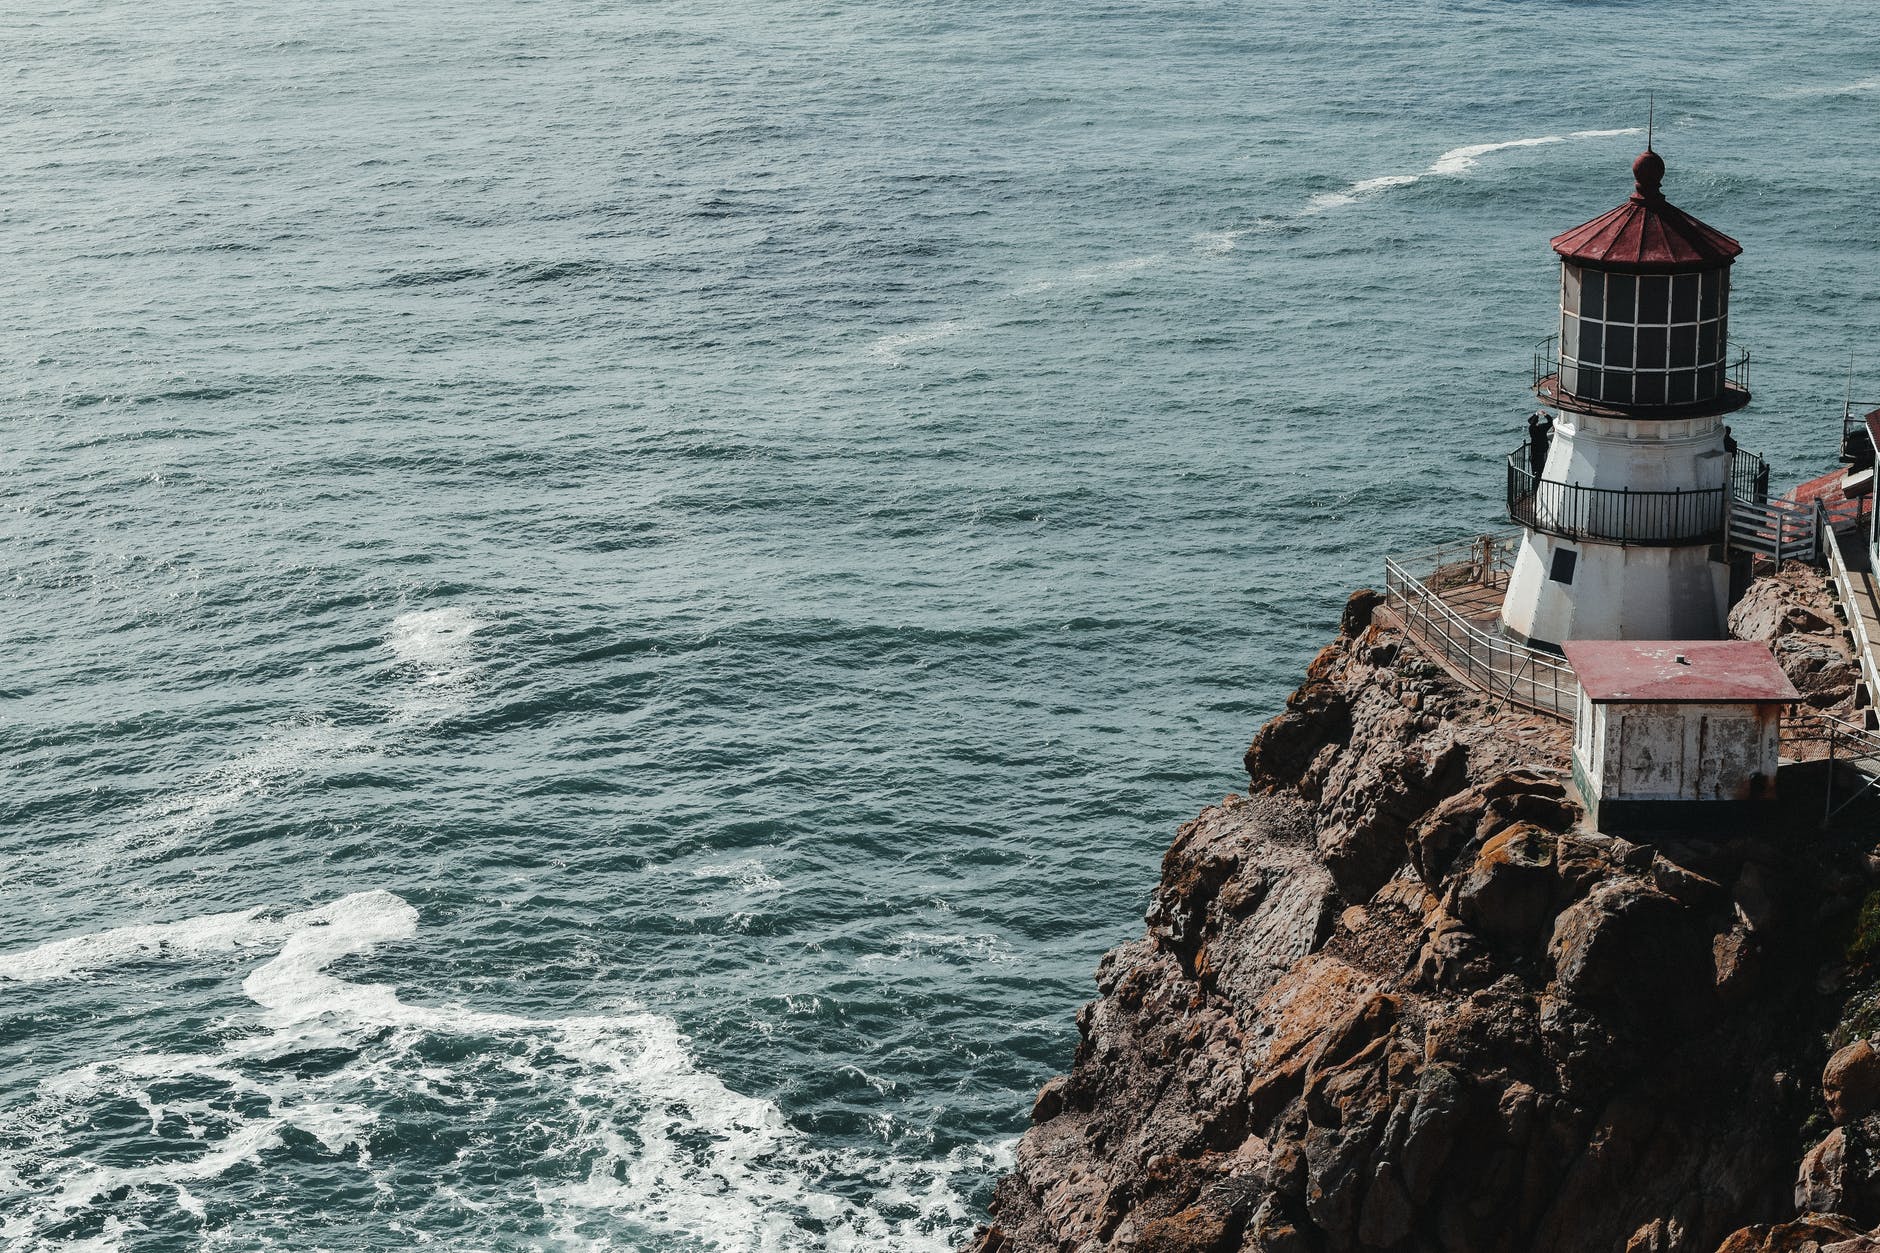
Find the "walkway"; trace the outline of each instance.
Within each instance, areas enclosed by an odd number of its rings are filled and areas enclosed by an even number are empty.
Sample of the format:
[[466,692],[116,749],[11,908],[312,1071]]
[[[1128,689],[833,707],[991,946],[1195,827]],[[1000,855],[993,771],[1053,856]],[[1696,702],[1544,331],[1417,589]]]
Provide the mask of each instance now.
[[1484,537],[1469,544],[1415,558],[1386,560],[1386,603],[1380,610],[1453,678],[1465,686],[1540,714],[1569,721],[1575,716],[1579,685],[1562,657],[1517,644],[1501,635],[1496,624],[1515,545],[1513,539]]
[[1833,542],[1825,545],[1832,579],[1858,662],[1866,697],[1867,720],[1872,723],[1874,699],[1880,694],[1880,656],[1876,655],[1875,644],[1880,641],[1880,595],[1861,534],[1832,532]]

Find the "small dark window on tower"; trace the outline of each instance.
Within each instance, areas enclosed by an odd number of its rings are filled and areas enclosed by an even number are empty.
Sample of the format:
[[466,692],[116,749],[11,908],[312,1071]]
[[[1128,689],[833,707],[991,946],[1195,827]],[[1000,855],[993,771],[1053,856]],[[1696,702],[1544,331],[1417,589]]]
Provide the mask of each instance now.
[[1554,551],[1551,562],[1550,575],[1551,579],[1564,585],[1571,585],[1577,561],[1577,551],[1560,548]]

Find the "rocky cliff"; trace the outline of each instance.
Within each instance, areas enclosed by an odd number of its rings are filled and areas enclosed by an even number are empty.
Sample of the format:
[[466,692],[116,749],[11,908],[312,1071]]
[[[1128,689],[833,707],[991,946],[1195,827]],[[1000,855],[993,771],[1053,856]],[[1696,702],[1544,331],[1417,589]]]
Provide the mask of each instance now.
[[[1144,936],[1103,957],[1071,1074],[1046,1084],[974,1253],[1119,1250],[1159,1253],[1685,1251],[1880,1250],[1862,1234],[1880,1220],[1880,1055],[1862,1041],[1880,1020],[1871,961],[1880,960],[1880,895],[1859,830],[1819,830],[1826,763],[1788,769],[1782,782],[1789,818],[1755,831],[1633,842],[1586,830],[1567,785],[1567,727],[1489,703],[1455,684],[1377,615],[1377,596],[1359,592],[1283,713],[1261,728],[1245,758],[1251,786],[1183,826],[1167,853]],[[1800,567],[1758,584],[1732,617],[1739,634],[1768,640],[1814,706],[1845,710],[1853,676],[1817,576]]]

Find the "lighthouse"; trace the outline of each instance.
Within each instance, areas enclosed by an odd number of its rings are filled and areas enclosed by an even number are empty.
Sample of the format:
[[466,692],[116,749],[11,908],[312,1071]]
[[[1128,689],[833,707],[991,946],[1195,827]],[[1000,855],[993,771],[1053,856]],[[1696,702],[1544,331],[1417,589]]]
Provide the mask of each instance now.
[[1740,244],[1669,203],[1661,189],[1666,164],[1649,146],[1632,165],[1636,188],[1623,204],[1551,240],[1560,261],[1559,331],[1536,356],[1535,389],[1541,408],[1529,421],[1529,440],[1507,459],[1507,505],[1523,533],[1502,606],[1502,628],[1514,640],[1554,652],[1567,640],[1710,640],[1723,636],[1730,582],[1725,552],[1737,458],[1725,417],[1748,403],[1747,355],[1734,353],[1727,336],[1729,278]]

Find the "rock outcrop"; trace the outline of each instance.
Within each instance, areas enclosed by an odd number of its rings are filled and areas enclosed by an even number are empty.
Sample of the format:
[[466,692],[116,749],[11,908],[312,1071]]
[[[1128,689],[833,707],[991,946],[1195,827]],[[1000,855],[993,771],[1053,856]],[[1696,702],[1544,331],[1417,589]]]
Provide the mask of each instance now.
[[[1167,853],[1144,935],[1103,958],[1071,1073],[1046,1084],[974,1253],[1134,1250],[1140,1253],[1506,1253],[1875,1250],[1880,1213],[1880,1055],[1863,1041],[1880,1022],[1880,896],[1862,905],[1874,874],[1858,839],[1815,831],[1815,810],[1780,828],[1637,843],[1586,830],[1567,783],[1568,727],[1490,703],[1457,685],[1376,615],[1377,597],[1361,592],[1283,713],[1259,730],[1245,758],[1251,786],[1183,826]],[[1786,573],[1742,624],[1781,640],[1834,637],[1806,581]],[[1823,709],[1850,699],[1823,679]]]

